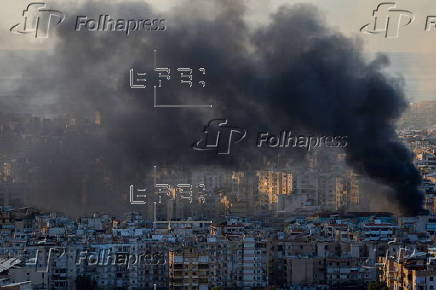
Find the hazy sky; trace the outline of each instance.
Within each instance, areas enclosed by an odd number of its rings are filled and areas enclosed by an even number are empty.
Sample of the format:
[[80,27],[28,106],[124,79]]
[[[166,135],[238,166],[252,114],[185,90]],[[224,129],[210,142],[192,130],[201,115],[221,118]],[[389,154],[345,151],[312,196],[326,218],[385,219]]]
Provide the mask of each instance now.
[[[380,2],[371,0],[303,0],[314,5],[297,7],[275,14],[284,4],[293,5],[303,2],[293,0],[148,0],[157,11],[150,12],[147,5],[132,4],[130,0],[118,1],[121,6],[113,5],[114,1],[94,0],[82,14],[95,19],[105,14],[130,18],[164,18],[166,30],[153,37],[139,35],[129,38],[121,32],[97,31],[81,34],[72,30],[77,16],[74,8],[84,4],[84,0],[47,0],[48,8],[62,11],[68,20],[53,29],[58,31],[58,40],[54,33],[47,39],[11,33],[10,28],[23,21],[22,12],[31,0],[1,0],[3,5],[0,11],[0,94],[4,111],[13,111],[88,117],[100,111],[105,123],[102,133],[80,136],[71,133],[59,150],[44,146],[31,146],[29,154],[41,170],[41,188],[36,191],[50,201],[61,192],[69,200],[77,203],[77,191],[101,204],[101,196],[107,197],[106,176],[101,169],[111,168],[107,176],[115,184],[112,193],[119,196],[118,186],[126,190],[130,182],[153,164],[211,164],[264,166],[264,160],[272,160],[277,156],[260,154],[256,149],[237,152],[228,159],[217,159],[217,154],[199,155],[192,149],[191,144],[208,120],[222,116],[253,133],[264,127],[276,133],[289,126],[323,136],[347,136],[350,145],[345,150],[349,164],[359,172],[393,188],[402,207],[415,214],[420,208],[422,199],[417,189],[420,178],[409,153],[397,139],[392,120],[398,117],[406,103],[391,82],[380,73],[385,63],[383,56],[368,64],[362,61],[360,48],[354,43],[361,43],[366,57],[373,58],[375,53],[386,53],[392,61],[387,73],[404,78],[408,100],[436,99],[434,48],[435,31],[425,32],[426,16],[436,14],[436,3],[432,0],[399,1],[397,8],[413,12],[417,20],[401,29],[399,39],[385,39],[383,34],[371,35],[361,33],[359,28],[374,21],[372,14]],[[165,96],[179,104],[181,100],[194,104],[215,99],[213,110],[171,110],[170,114],[151,106],[151,98],[146,98],[144,91],[130,89],[127,82],[129,69],[144,62],[146,53],[158,47],[160,58],[174,65],[207,64],[208,89],[197,93],[183,93],[177,85],[166,88]],[[332,35],[330,29],[322,29],[317,13],[312,13],[311,8],[320,10],[329,27],[350,37],[352,42]],[[248,10],[237,5],[239,1],[244,1]],[[246,22],[240,18],[240,12],[246,12]],[[52,148],[58,148],[59,141],[54,139]],[[151,61],[145,64],[152,68]]]
[[[386,1],[364,0],[278,0],[234,0],[237,1],[245,1],[250,8],[247,18],[254,25],[268,21],[270,13],[275,12],[282,4],[312,3],[318,7],[325,15],[327,22],[331,26],[351,37],[355,37],[361,39],[368,54],[383,52],[388,54],[392,59],[391,73],[402,75],[406,82],[406,93],[411,100],[430,99],[436,99],[436,87],[435,82],[436,68],[435,48],[436,30],[429,32],[425,31],[426,16],[436,15],[436,0],[403,0],[395,1],[398,9],[413,11],[415,18],[414,22],[400,30],[400,37],[396,39],[387,39],[380,35],[370,35],[359,32],[360,27],[372,20],[372,12],[378,4]],[[5,52],[13,51],[42,50],[50,49],[54,39],[36,40],[32,38],[10,33],[9,27],[20,22],[22,10],[30,3],[36,1],[22,0],[2,0],[2,9],[0,9],[0,52],[0,63],[3,67],[0,73],[0,78],[14,78],[19,72],[18,68],[10,67],[9,63],[5,69]],[[67,2],[79,4],[96,0],[78,0],[74,1],[62,0],[45,1],[50,8],[61,10],[69,16],[65,8]],[[167,9],[181,2],[180,0],[149,0],[149,2],[164,15]],[[105,9],[104,0],[101,0],[101,13],[111,13]],[[187,15],[190,9],[196,8],[186,4]],[[110,0],[111,3],[118,0]],[[127,1],[117,1],[122,3]]]

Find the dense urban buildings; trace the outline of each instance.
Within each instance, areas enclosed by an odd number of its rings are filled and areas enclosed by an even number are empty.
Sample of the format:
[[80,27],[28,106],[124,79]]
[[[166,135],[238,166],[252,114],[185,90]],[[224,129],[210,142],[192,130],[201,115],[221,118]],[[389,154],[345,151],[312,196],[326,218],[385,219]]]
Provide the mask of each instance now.
[[[303,160],[288,163],[266,160],[264,169],[233,170],[219,166],[176,167],[163,164],[148,164],[150,170],[135,173],[131,179],[127,178],[132,172],[110,164],[86,151],[86,144],[69,144],[71,135],[93,137],[104,129],[104,117],[98,112],[87,121],[68,116],[46,119],[25,115],[0,115],[0,289],[352,289],[434,289],[436,285],[436,130],[429,115],[435,110],[424,103],[412,107],[410,113],[399,123],[398,134],[414,155],[414,162],[423,179],[420,189],[425,198],[426,215],[403,216],[391,199],[384,197],[383,190],[348,166],[341,150],[317,150],[307,153]],[[77,146],[84,154],[71,162],[78,166],[61,172],[81,185],[73,189],[65,187],[57,202],[50,199],[54,196],[42,194],[54,190],[48,182],[51,173],[41,169],[41,162],[28,153],[38,149],[42,143],[62,156],[69,146]],[[412,123],[409,115],[418,110],[428,111],[429,117],[425,117],[426,126],[421,126],[422,120]],[[91,214],[89,208],[110,208],[113,202],[119,211],[95,211]],[[65,214],[52,210],[58,202],[64,202]],[[75,198],[68,196],[70,190],[79,191]],[[80,207],[73,215],[69,206]],[[20,140],[20,148],[15,147]]]

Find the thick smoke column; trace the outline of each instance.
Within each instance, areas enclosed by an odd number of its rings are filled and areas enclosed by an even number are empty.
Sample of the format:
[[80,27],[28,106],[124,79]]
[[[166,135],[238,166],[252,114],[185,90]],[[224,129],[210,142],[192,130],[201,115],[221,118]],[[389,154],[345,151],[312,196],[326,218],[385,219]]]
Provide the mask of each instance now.
[[[168,30],[161,32],[135,32],[126,37],[122,32],[73,31],[75,19],[71,18],[59,27],[57,44],[53,54],[42,61],[47,69],[41,72],[41,67],[34,63],[29,66],[30,73],[43,74],[49,81],[38,81],[22,88],[21,93],[31,95],[34,104],[40,96],[52,96],[49,113],[65,113],[87,116],[99,110],[103,116],[104,130],[99,136],[87,136],[91,139],[71,142],[87,144],[86,152],[109,168],[121,179],[144,168],[151,168],[153,162],[190,165],[223,163],[232,165],[245,164],[252,156],[250,144],[226,157],[193,152],[190,146],[199,136],[204,125],[211,119],[224,117],[236,126],[247,129],[253,134],[266,129],[277,132],[283,129],[302,129],[314,134],[349,136],[349,145],[346,149],[348,163],[358,171],[392,188],[406,214],[416,214],[422,209],[422,197],[417,188],[421,177],[412,162],[412,155],[398,140],[393,124],[406,107],[406,101],[398,84],[384,75],[381,70],[388,62],[382,55],[369,63],[363,58],[360,44],[328,28],[314,6],[302,5],[283,7],[272,16],[270,24],[254,29],[244,21],[245,7],[232,1],[216,1],[211,5],[192,0],[189,5],[178,7],[165,16]],[[152,92],[130,89],[128,85],[128,72],[133,65],[152,69],[153,49],[159,49],[159,63],[175,68],[186,66],[207,68],[207,86],[202,92],[187,96],[174,88],[165,90],[175,103],[213,103],[214,109],[153,109]],[[111,16],[126,19],[153,15],[151,7],[137,3],[127,3],[110,6],[104,3],[105,11],[95,3],[70,11],[70,15],[88,15],[97,18],[99,14],[110,12]],[[59,168],[74,167],[80,162],[74,158],[77,148],[72,145],[67,164],[60,164],[62,155],[48,157],[59,161],[45,166],[53,166],[48,175],[52,177]],[[51,190],[57,194],[67,187],[69,180],[64,177],[61,184],[51,184]],[[32,153],[43,159],[39,150]],[[95,194],[101,196],[108,193],[100,193],[95,187]],[[87,167],[82,165],[81,170],[86,171]]]

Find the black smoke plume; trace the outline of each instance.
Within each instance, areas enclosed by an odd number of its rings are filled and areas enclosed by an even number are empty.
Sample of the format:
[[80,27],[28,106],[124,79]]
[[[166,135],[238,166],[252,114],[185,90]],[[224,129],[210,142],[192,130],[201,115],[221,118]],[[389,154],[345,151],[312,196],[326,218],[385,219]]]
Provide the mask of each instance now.
[[[44,113],[73,116],[92,116],[97,110],[102,115],[102,127],[96,132],[69,133],[62,141],[61,149],[44,145],[32,148],[29,152],[30,160],[40,165],[42,185],[37,194],[48,202],[58,196],[72,205],[78,206],[80,198],[85,199],[87,204],[108,203],[127,187],[131,179],[143,177],[143,172],[154,164],[178,164],[190,169],[199,164],[220,164],[244,167],[270,158],[270,150],[257,150],[253,141],[257,132],[264,131],[279,132],[284,129],[302,130],[313,135],[348,136],[347,161],[354,169],[392,188],[405,214],[416,214],[421,210],[423,197],[417,190],[421,177],[412,162],[412,155],[400,142],[395,132],[394,124],[407,105],[400,86],[381,71],[389,62],[383,55],[369,62],[364,58],[360,43],[329,28],[315,7],[308,5],[283,6],[272,16],[269,23],[255,28],[245,21],[246,6],[230,1],[197,1],[184,2],[170,12],[159,14],[148,5],[140,3],[105,4],[94,2],[75,9],[69,9],[67,21],[58,27],[55,48],[49,56],[30,62],[25,75],[39,77],[21,88],[19,94],[32,97],[30,104],[38,104]],[[152,89],[130,89],[129,84],[129,68],[136,67],[148,72],[153,70],[153,49],[158,49],[158,65],[171,67],[173,72],[179,67],[206,68],[206,88],[186,92],[173,85],[162,90],[162,100],[169,103],[213,104],[213,109],[154,108]],[[210,119],[225,118],[234,126],[247,129],[251,143],[236,147],[231,156],[219,156],[213,153],[194,152],[190,145],[201,136],[203,127]],[[85,15],[97,19],[100,14],[109,14],[114,18],[126,19],[158,16],[166,19],[166,31],[133,32],[127,37],[123,32],[74,31],[75,15]],[[83,190],[93,197],[79,197]]]

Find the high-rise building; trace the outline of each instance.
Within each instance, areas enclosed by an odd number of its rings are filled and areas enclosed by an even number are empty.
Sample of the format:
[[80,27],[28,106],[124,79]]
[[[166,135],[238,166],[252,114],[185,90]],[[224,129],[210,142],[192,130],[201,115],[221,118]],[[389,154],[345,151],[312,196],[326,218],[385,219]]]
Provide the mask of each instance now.
[[209,277],[210,259],[207,254],[203,254],[193,247],[187,247],[179,251],[170,251],[169,256],[169,276],[170,280],[169,285],[169,289],[185,289],[192,290],[197,289],[201,290],[205,289],[209,289]]
[[257,171],[258,181],[258,190],[260,195],[261,195],[260,199],[261,207],[267,205],[269,209],[274,209],[278,201],[278,195],[288,195],[293,193],[293,177],[290,172],[280,171]]

